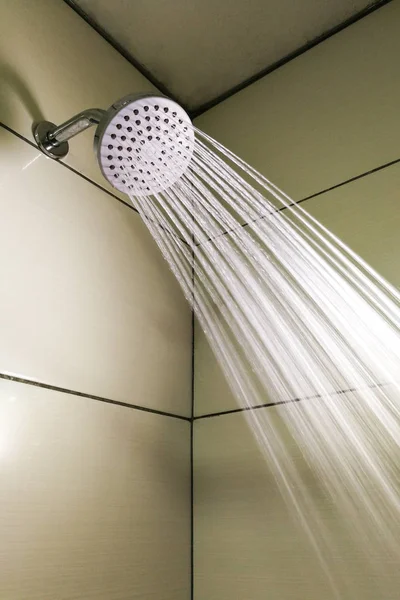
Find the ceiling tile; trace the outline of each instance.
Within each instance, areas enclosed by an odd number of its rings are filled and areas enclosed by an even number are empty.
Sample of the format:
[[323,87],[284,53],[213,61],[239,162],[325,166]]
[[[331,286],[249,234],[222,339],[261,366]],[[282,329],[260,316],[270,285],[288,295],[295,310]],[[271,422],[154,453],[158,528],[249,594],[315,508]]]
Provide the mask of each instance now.
[[69,0],[83,11],[170,91],[173,96],[191,110],[195,110],[309,42],[338,25],[371,4],[370,0],[267,0],[158,0],[154,2],[143,0]]

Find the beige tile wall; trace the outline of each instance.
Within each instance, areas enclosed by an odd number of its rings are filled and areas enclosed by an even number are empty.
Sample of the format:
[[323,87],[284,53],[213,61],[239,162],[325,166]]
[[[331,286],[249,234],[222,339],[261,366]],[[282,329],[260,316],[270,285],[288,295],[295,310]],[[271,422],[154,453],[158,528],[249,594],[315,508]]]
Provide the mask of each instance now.
[[[398,209],[400,202],[400,163],[387,168],[302,203],[303,207],[338,236],[382,275],[396,286],[400,287],[399,257],[400,253],[400,213]],[[237,403],[222,373],[211,352],[204,334],[198,325],[195,331],[196,348],[195,357],[195,388],[196,392],[195,415],[201,415],[237,408]]]
[[[394,75],[397,69],[396,57],[400,51],[400,3],[392,2],[302,55],[199,117],[195,124],[224,144],[281,187],[297,201],[400,157],[399,143],[400,123],[397,114],[400,97],[400,84]],[[385,276],[398,285],[396,215],[393,210],[398,198],[399,167],[395,167],[307,201],[302,205],[342,238]],[[236,408],[236,402],[210,352],[203,333],[196,327],[196,415]]]
[[10,600],[98,599],[109,600],[155,598],[165,600],[187,600],[189,575],[189,507],[187,494],[189,475],[189,426],[187,422],[17,383],[0,381],[0,532],[0,598]]
[[[82,110],[92,107],[107,108],[116,100],[128,94],[156,91],[154,87],[63,1],[45,0],[0,0],[0,75],[2,82],[0,93],[0,120],[27,138],[32,139],[31,129],[33,121],[45,119],[59,124]],[[109,190],[113,190],[100,173],[93,151],[93,128],[80,135],[70,143],[70,152],[65,161]]]
[[0,371],[87,393],[188,416],[190,410],[191,358],[190,314],[177,283],[137,213],[39,152],[4,129],[0,129],[0,184],[3,190],[1,195],[0,246],[1,291],[0,296]]
[[[203,115],[195,123],[244,158],[298,200],[400,157],[398,107],[400,96],[397,60],[400,48],[400,4],[392,2]],[[195,600],[310,600],[333,597],[317,561],[302,533],[296,529],[241,413],[196,420],[194,425],[195,455]],[[399,233],[400,167],[395,165],[305,202],[303,206],[338,235],[396,286],[400,285],[399,257],[400,253]],[[360,552],[350,545],[333,508],[321,500],[310,473],[310,493],[316,496],[325,523],[336,537],[338,553],[332,565],[334,576],[345,579],[349,587],[336,597],[349,600],[398,598],[399,581],[395,565],[380,555],[374,557],[373,566],[367,564]],[[195,328],[195,411],[199,415],[235,409],[237,405],[209,349],[203,334]],[[296,466],[307,478],[309,473],[300,459],[298,450],[289,442],[287,449]],[[276,419],[276,408],[268,408],[269,419]]]
[[307,52],[209,111],[196,120],[196,125],[224,144],[298,200],[399,157],[400,122],[398,118],[398,107],[400,100],[400,82],[396,57],[400,54],[400,3],[395,1],[383,7]]
[[[351,600],[394,600],[398,598],[400,576],[397,563],[372,545],[362,548],[353,542],[349,534],[351,529],[338,515],[335,507],[321,489],[312,470],[307,465],[298,447],[291,438],[286,438],[288,454],[303,480],[309,482],[308,491],[328,533],[327,539],[333,550],[329,563],[329,570],[339,594],[334,593],[304,532],[293,517],[293,509],[285,504],[271,472],[242,413],[196,420],[194,433],[195,447],[195,576],[194,587],[196,600]],[[274,427],[281,431],[282,425],[276,408],[261,409]],[[393,524],[393,534],[398,537],[400,529],[398,522]]]
[[[149,83],[61,0],[0,0],[0,137],[0,597],[9,600],[103,598],[109,600],[152,597],[162,600],[187,600],[190,584],[190,520],[189,423],[191,388],[191,316],[179,288],[147,230],[125,197],[125,204],[61,164],[49,160],[30,145],[32,121],[42,118],[59,122],[90,106],[106,107],[124,94],[154,89]],[[68,164],[106,189],[92,152],[93,130],[72,141]],[[4,380],[7,375],[56,387],[57,391]],[[99,396],[111,402],[103,402],[86,396]],[[173,413],[177,418],[156,413]],[[148,413],[131,406],[145,407]]]

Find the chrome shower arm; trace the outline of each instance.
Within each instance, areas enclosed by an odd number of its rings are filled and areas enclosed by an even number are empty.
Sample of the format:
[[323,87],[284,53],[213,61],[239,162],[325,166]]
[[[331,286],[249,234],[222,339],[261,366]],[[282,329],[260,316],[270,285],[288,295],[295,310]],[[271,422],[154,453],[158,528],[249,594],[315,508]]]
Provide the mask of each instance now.
[[87,129],[95,125],[98,125],[107,112],[107,111],[97,108],[93,108],[82,111],[58,126],[53,123],[47,121],[43,121],[34,125],[33,132],[36,141],[40,149],[48,156],[55,159],[59,159],[64,158],[67,154],[69,149],[68,140]]
[[[153,193],[169,189],[186,171],[192,159],[195,145],[195,134],[190,117],[179,104],[163,96],[148,93],[144,94],[130,94],[113,103],[107,110],[92,108],[82,111],[60,125],[45,121],[34,123],[32,131],[39,149],[48,157],[58,160],[66,157],[69,150],[68,140],[95,124],[94,147],[102,174],[112,186],[124,193],[131,195],[134,188],[136,196],[150,197]],[[124,175],[128,168],[131,181],[127,183]]]
[[90,127],[99,123],[107,111],[97,108],[93,108],[82,111],[65,122],[48,134],[48,140],[60,143],[68,140]]

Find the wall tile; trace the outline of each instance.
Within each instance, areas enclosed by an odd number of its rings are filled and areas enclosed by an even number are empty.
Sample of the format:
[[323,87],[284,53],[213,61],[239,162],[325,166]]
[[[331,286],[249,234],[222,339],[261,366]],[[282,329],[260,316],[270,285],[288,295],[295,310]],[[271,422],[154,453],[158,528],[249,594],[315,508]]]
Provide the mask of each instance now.
[[396,56],[400,54],[400,38],[398,31],[400,3],[392,2],[310,50],[207,112],[195,121],[196,126],[203,129],[260,171],[297,200],[327,188],[399,157],[400,122],[398,116],[400,85]]
[[[155,88],[125,59],[63,1],[45,0],[12,0],[0,0],[1,21],[0,26],[0,75],[2,82],[0,93],[0,120],[29,139],[33,139],[31,132],[32,122],[44,119],[58,124],[87,108],[96,107],[105,109],[118,99],[131,93],[155,92]],[[101,174],[93,150],[94,127],[71,141],[67,162],[108,189],[112,189]]]
[[0,597],[14,600],[90,599],[111,600],[155,598],[162,600],[187,600],[189,592],[189,461],[188,456],[189,426],[187,422],[12,382],[0,381],[0,502],[1,556]]
[[[400,250],[400,217],[398,209],[400,198],[400,164],[392,166],[303,203],[302,207],[308,211],[347,244],[383,276],[396,286],[400,287],[400,274],[398,266],[398,258]],[[200,328],[197,325],[195,337],[195,365],[196,415],[233,409],[237,407],[237,402],[233,396]]]
[[190,412],[191,364],[191,326],[190,311],[173,276],[138,214],[4,130],[0,128],[0,184],[1,188],[0,253],[1,290],[0,295],[0,371],[91,394],[186,415]]
[[[341,591],[335,596],[309,540],[293,514],[293,508],[286,505],[270,469],[242,413],[195,421],[194,431],[195,449],[195,588],[197,600],[284,600],[315,600],[340,598],[344,600],[374,600],[381,598],[393,600],[397,599],[400,580],[397,564],[377,548],[366,545],[363,552],[358,544],[353,543],[350,536],[351,526],[340,519],[331,501],[321,490],[321,485],[293,439],[284,434],[285,449],[294,467],[308,485],[307,489],[327,531],[328,544],[334,544],[328,567],[334,583]],[[263,416],[275,428],[283,434],[282,422],[279,416],[288,407],[281,407],[280,412],[275,408],[261,409]],[[393,535],[399,537],[398,524],[393,523]],[[297,493],[294,483],[292,492]]]

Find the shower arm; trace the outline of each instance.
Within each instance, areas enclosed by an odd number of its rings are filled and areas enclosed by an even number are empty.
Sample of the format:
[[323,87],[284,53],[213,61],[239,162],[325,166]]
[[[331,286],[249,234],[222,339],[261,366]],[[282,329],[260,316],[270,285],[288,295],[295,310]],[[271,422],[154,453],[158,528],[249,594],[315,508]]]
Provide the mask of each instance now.
[[[168,189],[182,177],[191,162],[195,144],[195,136],[190,117],[184,109],[174,101],[161,95],[150,93],[134,93],[115,101],[107,110],[92,108],[83,111],[61,124],[55,124],[48,121],[36,122],[31,129],[38,148],[47,156],[57,160],[62,159],[69,153],[69,139],[96,124],[94,135],[94,150],[101,172],[110,185],[131,197],[133,188],[136,196],[150,197],[156,192],[160,192]],[[141,159],[147,164],[144,154],[152,158],[145,172],[140,163]],[[131,181],[127,183],[124,172],[128,167]],[[159,124],[162,115],[165,126],[162,130]],[[137,173],[132,173],[131,169],[137,169]],[[156,157],[161,164],[155,163]],[[143,143],[147,146],[142,149]]]
[[48,134],[48,140],[56,143],[60,143],[68,140],[90,127],[99,123],[107,111],[96,108],[95,108],[82,111],[65,122]]
[[53,123],[47,121],[43,121],[34,125],[33,132],[36,141],[40,149],[48,156],[55,159],[59,159],[64,158],[67,154],[69,149],[68,140],[89,128],[100,123],[107,111],[97,108],[93,108],[82,111],[58,126]]

